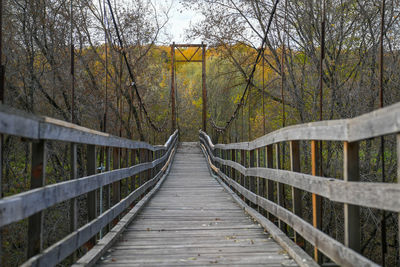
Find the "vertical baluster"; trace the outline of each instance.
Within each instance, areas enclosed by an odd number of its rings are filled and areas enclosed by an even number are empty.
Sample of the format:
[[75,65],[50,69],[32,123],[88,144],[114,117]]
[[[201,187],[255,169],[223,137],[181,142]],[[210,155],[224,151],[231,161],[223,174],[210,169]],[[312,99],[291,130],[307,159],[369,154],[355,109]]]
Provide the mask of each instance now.
[[[140,153],[139,157],[140,163],[145,163],[146,161],[146,150],[144,149],[139,149],[139,153]],[[140,173],[139,178],[139,187],[143,185],[146,179],[146,174],[148,174],[144,171]],[[145,195],[140,196],[142,197]]]
[[[105,188],[106,192],[105,190],[106,208],[106,210],[111,208],[111,185],[109,184],[107,184]],[[111,149],[110,147],[106,147],[106,162],[105,171],[110,171],[111,169]],[[109,232],[112,226],[111,222],[110,224],[107,225],[107,232]]]
[[[135,150],[131,150],[131,158],[130,165],[131,167],[135,165],[136,163],[135,164],[136,158],[136,152]],[[130,192],[133,192],[135,189],[135,175],[133,175],[132,177],[131,175],[130,186]],[[133,208],[133,203],[132,206]]]
[[[250,176],[248,177],[249,181],[249,188],[251,192],[256,193],[256,177],[250,177]],[[250,150],[249,153],[249,166],[250,168],[255,167],[255,162],[256,164],[255,157],[255,150]],[[253,208],[256,208],[256,204],[252,204],[250,203]]]
[[[281,183],[276,183],[277,185],[277,204],[284,207],[284,185]],[[275,143],[277,144],[274,144],[275,150],[275,167],[276,169],[280,169],[282,168],[281,164],[280,151],[279,143]],[[286,233],[286,227],[284,223],[280,220],[278,220],[278,225],[280,229]]]
[[[290,144],[290,161],[291,171],[294,172],[301,172],[300,161],[300,150],[299,141],[291,141]],[[300,189],[293,187],[292,188],[292,206],[294,214],[295,214],[301,218],[302,218],[302,194]],[[304,247],[304,241],[302,237],[294,231],[294,239],[297,244],[302,247]]]
[[[258,177],[257,178],[257,195],[263,197],[264,188],[263,186],[263,182],[265,179]],[[260,148],[256,150],[256,167],[260,168],[261,166],[261,148]],[[262,209],[259,205],[258,207],[258,212],[261,213],[262,211]]]
[[[241,151],[240,149],[241,161],[241,165],[245,167],[246,165],[246,151],[242,149]],[[244,188],[245,186],[245,177],[242,173],[240,176],[240,183]],[[241,198],[244,200],[244,197]]]
[[[224,159],[224,156],[225,150],[221,149],[219,151],[219,157],[222,159]],[[222,172],[226,174],[225,171],[225,166],[226,165],[222,164],[220,166]]]
[[[236,162],[236,151],[237,150],[233,149],[231,151],[231,161]],[[232,181],[236,181],[236,171],[232,166],[231,169],[231,178],[234,180]],[[232,187],[232,191],[233,189],[236,193],[236,189],[235,191]]]
[[[345,245],[357,252],[360,252],[360,210],[359,206],[352,205],[348,204],[344,204],[344,221],[345,225],[344,228],[345,232],[344,241]],[[344,181],[359,181],[359,142],[354,142],[350,143],[348,142],[344,142],[344,152],[343,175]]]
[[[129,179],[128,177],[124,179],[124,197],[126,197],[129,193]],[[130,167],[129,166],[129,151],[126,147],[124,150],[125,151],[125,155],[124,159],[125,157],[124,168]]]
[[[321,229],[322,222],[321,211],[321,196],[314,194],[312,194],[312,198],[313,218],[313,226],[319,229]],[[318,157],[319,153],[318,146],[318,141],[313,140],[311,143],[312,171],[312,175],[316,176],[319,168],[319,161]],[[322,259],[321,255],[318,251],[318,247],[316,245],[314,248],[314,260],[319,263],[322,263]]]
[[[31,189],[39,188],[45,185],[46,156],[45,141],[41,140],[38,142],[33,142],[31,145],[32,149],[31,162]],[[45,212],[41,211],[29,217],[28,224],[28,258],[32,257],[37,254],[41,252],[43,248],[43,227],[44,213]]]
[[[149,180],[153,178],[154,176],[154,169],[152,168],[148,170],[148,176],[147,180]],[[153,151],[149,150],[148,151],[148,162],[152,162],[153,160]]]
[[[77,198],[72,198],[70,204],[70,232],[72,232],[76,230],[78,226],[78,211]],[[70,146],[71,150],[70,161],[71,168],[70,177],[71,180],[77,179],[78,174],[77,173],[77,144],[73,143]],[[72,256],[72,261],[74,262],[78,259],[75,251]]]
[[[96,156],[96,149],[95,145],[87,145],[87,175],[89,176],[95,174],[96,174],[96,167],[97,163]],[[88,217],[88,221],[91,221],[97,217],[97,190],[92,190],[94,191],[89,192],[87,196],[87,205]],[[93,236],[88,242],[88,247],[90,248],[95,245],[96,241],[96,236]]]
[[[120,200],[120,181],[116,181],[118,182],[114,182],[112,186],[113,188],[113,192],[112,203],[113,205],[117,204]],[[120,157],[119,148],[114,148],[113,151],[113,170],[116,170],[120,168]]]
[[[269,168],[273,168],[273,147],[272,145],[268,145],[267,144],[265,154],[266,152],[266,167]],[[267,189],[266,195],[267,193],[267,199],[271,201],[274,201],[274,183],[272,180],[268,180],[267,182],[267,186],[266,191]],[[268,213],[268,219],[272,221],[275,218],[271,215],[273,214]]]
[[[121,195],[120,192],[120,185],[121,185],[120,181],[117,181],[112,184],[112,204],[113,206],[119,202],[120,200]],[[119,148],[114,148],[113,151],[113,170],[116,170],[120,168],[120,155]],[[113,223],[114,225],[118,223],[119,217],[118,215],[113,221]]]

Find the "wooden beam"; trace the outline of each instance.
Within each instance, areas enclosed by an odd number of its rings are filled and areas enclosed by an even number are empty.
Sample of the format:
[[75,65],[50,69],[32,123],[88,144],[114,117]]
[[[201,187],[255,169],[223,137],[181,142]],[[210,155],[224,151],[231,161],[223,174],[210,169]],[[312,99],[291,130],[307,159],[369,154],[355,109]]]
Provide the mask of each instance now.
[[[299,141],[291,141],[290,144],[290,161],[291,171],[294,172],[301,172],[300,161],[300,150]],[[292,187],[292,206],[294,214],[295,214],[301,218],[302,218],[302,195],[301,190],[295,187]],[[305,244],[303,238],[296,232],[294,232],[294,239],[297,244],[301,247],[304,247]]]
[[[277,204],[283,207],[285,206],[284,199],[284,184],[279,182],[276,183],[277,189]],[[281,153],[279,143],[275,144],[274,143],[275,157],[275,168],[279,170],[280,169],[282,168],[281,159]],[[287,233],[286,225],[280,220],[278,220],[278,227],[285,233]]]
[[234,181],[219,171],[218,174],[221,178],[234,188],[247,199],[255,203],[259,203],[259,205],[278,218],[286,223],[299,233],[314,246],[318,245],[320,250],[337,264],[345,266],[374,266],[378,267],[379,265],[373,262],[362,255],[345,246],[338,241],[321,231],[283,207],[271,201],[256,195]]
[[[77,198],[72,198],[70,202],[70,232],[71,232],[75,231],[78,227],[78,202]],[[78,178],[77,165],[77,144],[73,143],[70,146],[70,153],[71,153],[70,157],[71,171],[70,176],[70,180],[74,180]],[[75,262],[77,258],[77,256],[75,252],[74,252],[72,256],[72,261]]]
[[[273,146],[271,145],[269,145],[265,147],[266,159],[266,167],[272,169],[273,167]],[[267,193],[267,199],[271,201],[274,201],[274,183],[272,180],[268,180],[267,185],[267,189],[266,187]],[[269,213],[268,214],[268,219],[272,221],[273,220],[273,216]]]
[[[97,190],[92,190],[94,191],[89,192],[87,198],[87,204],[88,220],[89,222],[97,218]],[[87,148],[87,173],[88,175],[92,175],[96,174],[97,168],[96,164],[97,166],[96,147],[93,145],[88,145]],[[95,245],[96,241],[96,236],[95,236],[89,240],[87,244],[88,247],[91,248]]]
[[[360,228],[361,230],[360,219],[360,210],[359,206],[352,205],[344,203],[344,244],[355,251],[360,253],[361,250],[360,245],[361,239],[361,235]],[[359,181],[360,174],[359,173],[359,146],[358,142],[349,143],[344,141],[343,170],[343,175],[344,181]]]
[[[34,189],[42,187],[45,185],[46,167],[46,142],[42,140],[38,142],[32,142],[31,147],[31,154],[32,152],[31,161],[31,189]],[[29,217],[28,224],[28,258],[32,257],[37,254],[41,252],[43,248],[43,228],[44,212],[41,211],[36,213]]]

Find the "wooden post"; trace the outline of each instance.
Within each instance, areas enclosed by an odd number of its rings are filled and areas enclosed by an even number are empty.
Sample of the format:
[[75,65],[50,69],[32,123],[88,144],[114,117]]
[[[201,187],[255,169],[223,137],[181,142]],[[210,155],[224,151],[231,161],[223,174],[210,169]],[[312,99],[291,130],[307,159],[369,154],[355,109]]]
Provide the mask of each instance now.
[[[245,157],[246,155],[245,150],[240,150],[241,160],[241,165],[245,167],[246,167],[246,162],[245,164],[246,160]],[[240,176],[240,183],[244,188],[245,186],[245,177],[242,173]],[[242,199],[244,200],[244,196]]]
[[[39,142],[35,142],[31,144],[32,149],[31,162],[31,189],[39,188],[45,185],[46,156],[45,141],[41,140]],[[39,253],[43,250],[43,223],[44,213],[45,212],[41,211],[29,217],[28,224],[28,259]]]
[[[91,221],[97,217],[97,190],[92,190],[94,191],[89,192],[87,198],[87,203],[88,219],[89,223]],[[97,163],[96,156],[96,150],[95,145],[87,145],[87,176],[91,175],[96,174],[96,167]],[[96,242],[96,236],[93,236],[88,242],[88,247],[90,248],[94,246]]]
[[[318,229],[321,229],[322,222],[321,211],[321,196],[314,194],[312,194],[312,199],[313,221],[313,226]],[[316,176],[319,168],[319,161],[318,157],[319,153],[318,146],[318,141],[313,140],[312,142],[311,140],[311,151],[312,171],[312,175]],[[316,245],[314,248],[314,260],[320,264],[322,263],[322,259],[321,255],[318,251],[318,247]]]
[[171,46],[171,110],[172,108],[171,115],[171,134],[175,131],[176,127],[176,114],[175,107],[176,103],[175,98],[175,44],[174,42]]
[[[124,179],[124,196],[122,197],[125,197],[129,195],[129,178],[125,178],[127,179]],[[128,149],[124,149],[125,151],[125,162],[124,166],[125,168],[129,167],[129,162],[130,164],[129,158],[129,154],[130,154]]]
[[[264,197],[264,186],[263,181],[265,181],[265,179],[263,178],[257,177],[257,195],[263,197]],[[256,150],[256,167],[261,167],[261,150],[260,148]],[[259,213],[263,212],[262,211],[262,209],[259,205],[257,208]]]
[[[234,162],[236,162],[236,151],[237,150],[233,149],[231,151],[231,160]],[[238,181],[236,179],[236,171],[232,166],[231,171],[231,177],[234,181]]]
[[[246,149],[245,154],[245,165],[246,163],[245,167],[248,168],[250,167],[250,151],[247,151]],[[250,179],[252,179],[248,176],[245,176],[244,179],[245,184],[244,187],[249,190],[250,190]],[[251,202],[250,201],[246,199],[246,201],[247,205],[251,206]]]
[[[147,181],[148,181],[154,177],[153,175],[154,173],[154,169],[152,168],[147,171]],[[147,150],[147,158],[148,162],[152,162],[153,160],[153,152],[151,150]],[[150,191],[150,190],[151,189],[147,190]]]
[[[136,165],[136,150],[131,150],[131,160],[130,165],[132,166]],[[131,186],[130,184],[131,189],[130,192],[133,192],[135,189],[135,175],[131,177]]]
[[[119,181],[112,183],[112,192],[113,190],[112,203],[113,205],[117,204],[120,200],[121,196],[120,187],[120,181]],[[119,148],[114,148],[113,151],[113,170],[116,170],[120,168],[121,167],[120,162],[120,157]],[[115,224],[117,221],[119,220],[115,220]]]
[[[276,183],[277,185],[277,204],[283,207],[285,206],[284,199],[284,184],[282,183]],[[274,144],[275,150],[275,167],[276,169],[280,169],[282,168],[281,164],[280,153],[279,143],[275,143],[277,144]],[[278,220],[278,225],[281,230],[286,233],[287,232],[286,225],[280,220]]]
[[[70,232],[72,232],[76,230],[78,226],[78,211],[77,198],[72,198],[70,204]],[[77,179],[78,174],[77,173],[77,144],[73,143],[72,143],[70,147],[71,148],[70,163],[71,165],[70,180],[74,180]],[[77,260],[77,256],[75,251],[72,256],[73,263]]]
[[[267,145],[265,149],[266,149],[265,154],[266,152],[266,167],[269,168],[273,168],[273,146],[271,145]],[[267,181],[267,186],[266,191],[267,189],[266,196],[267,194],[267,199],[271,201],[274,201],[274,182],[270,180]],[[268,219],[272,221],[274,217],[273,216],[272,214],[268,213]]]
[[[352,205],[348,204],[344,204],[344,232],[344,244],[355,251],[360,253],[360,242],[361,238],[360,233],[360,210],[359,206]],[[344,152],[343,175],[344,181],[359,181],[359,142],[354,142],[350,143],[348,142],[344,142]]]
[[[290,144],[290,157],[291,171],[294,172],[301,172],[300,163],[300,150],[299,141],[291,141]],[[295,214],[301,218],[302,218],[302,193],[300,189],[293,187],[292,188],[292,205],[294,214]],[[294,239],[297,244],[301,247],[304,247],[304,241],[302,237],[294,231]]]
[[207,126],[207,101],[206,81],[206,46],[203,42],[202,45],[202,103],[203,101],[202,110],[202,117],[203,127],[203,131],[206,132]]
[[[146,150],[144,149],[139,149],[139,154],[140,152],[139,159],[140,163],[145,163],[146,161]],[[141,172],[139,176],[139,187],[143,185],[146,179],[146,172]],[[142,198],[144,195],[143,193]]]
[[[255,151],[256,150],[250,150],[249,155],[250,156],[249,161],[249,167],[251,168],[256,166]],[[254,193],[257,193],[256,186],[256,177],[249,177],[249,183],[250,191]],[[252,207],[258,209],[256,204],[251,204]]]
[[[106,209],[110,209],[111,205],[111,187],[109,183],[105,188]],[[111,169],[111,149],[110,147],[106,147],[106,162],[105,171],[110,171]],[[107,226],[107,232],[109,232],[112,226],[113,225],[109,224]]]

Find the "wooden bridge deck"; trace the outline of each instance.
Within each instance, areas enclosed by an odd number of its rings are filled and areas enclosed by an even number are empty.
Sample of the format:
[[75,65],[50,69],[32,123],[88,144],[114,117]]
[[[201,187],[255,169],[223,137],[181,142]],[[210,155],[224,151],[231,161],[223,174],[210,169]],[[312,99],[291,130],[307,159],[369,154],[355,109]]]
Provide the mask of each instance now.
[[215,179],[209,173],[205,159],[197,143],[182,143],[179,147],[169,176],[160,189],[111,249],[96,263],[101,266],[117,265],[124,266],[146,265],[157,266],[215,265],[288,266],[296,266],[296,264],[276,242],[237,205],[231,197]]

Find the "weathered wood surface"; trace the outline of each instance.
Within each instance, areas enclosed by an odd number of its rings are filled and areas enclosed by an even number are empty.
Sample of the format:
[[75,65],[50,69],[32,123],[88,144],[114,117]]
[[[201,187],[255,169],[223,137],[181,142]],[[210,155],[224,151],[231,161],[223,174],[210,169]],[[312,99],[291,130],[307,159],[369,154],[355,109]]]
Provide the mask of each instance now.
[[67,122],[48,117],[32,115],[21,110],[15,109],[6,105],[0,104],[0,133],[28,138],[31,139],[38,139],[53,140],[83,144],[87,144],[114,147],[122,147],[132,149],[136,149],[141,148],[153,151],[166,150],[169,143],[173,140],[172,135],[164,146],[153,146],[144,142],[133,141],[128,139],[122,138]]
[[345,246],[305,221],[301,218],[291,212],[271,201],[255,194],[225,175],[221,170],[212,165],[211,160],[209,162],[214,171],[230,186],[247,199],[253,203],[260,206],[270,213],[272,214],[286,223],[299,233],[314,246],[318,244],[319,245],[318,249],[324,253],[335,262],[343,266],[379,266],[366,258]]
[[[166,161],[173,146],[169,146],[166,154],[152,162],[146,162],[129,167],[92,175],[80,178],[46,186],[4,198],[0,200],[0,227],[10,223],[18,221],[63,201],[79,196],[114,182],[118,182],[126,178],[153,168]],[[42,201],[44,199],[47,201]]]
[[[332,201],[373,208],[381,209],[396,212],[400,212],[400,184],[386,183],[371,183],[347,181],[331,178],[320,177],[307,174],[284,170],[272,169],[272,167],[266,168],[247,168],[236,162],[219,158],[212,155],[211,150],[207,145],[208,152],[213,160],[222,166],[225,165],[235,169],[246,177],[258,177],[266,179],[269,181],[278,182],[324,197]],[[204,136],[200,138],[205,143],[207,136]]]
[[347,119],[323,121],[302,124],[286,127],[270,133],[254,140],[249,142],[245,142],[226,144],[210,144],[212,149],[216,148],[223,149],[236,149],[251,150],[264,147],[271,144],[287,141],[304,140],[316,140],[339,141],[355,142],[384,135],[395,134],[400,132],[400,102],[392,105],[351,119]]
[[171,266],[202,265],[241,265],[296,266],[296,264],[278,244],[257,224],[250,219],[233,200],[230,196],[208,172],[206,162],[197,144],[193,143],[184,143],[178,149],[170,175],[158,192],[138,216],[136,220],[130,225],[120,239],[99,261],[98,265],[103,266],[114,265],[118,266],[150,265],[154,266],[167,265]]

